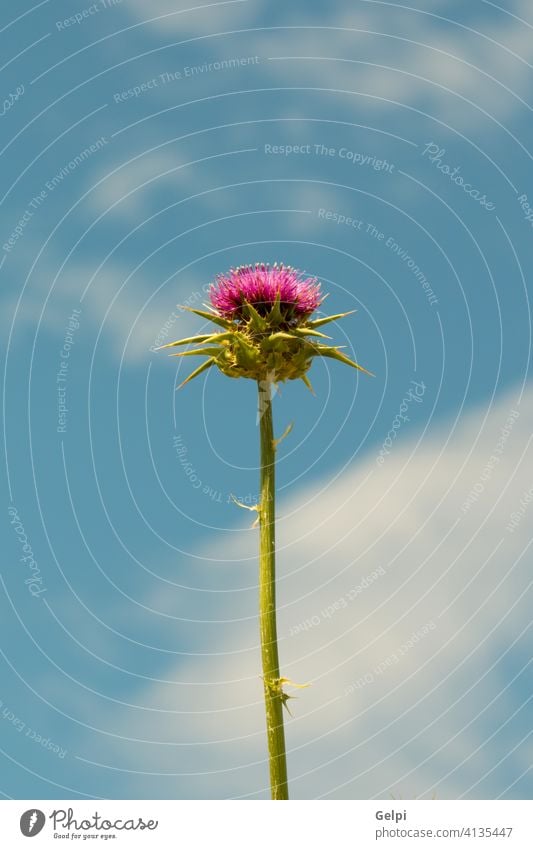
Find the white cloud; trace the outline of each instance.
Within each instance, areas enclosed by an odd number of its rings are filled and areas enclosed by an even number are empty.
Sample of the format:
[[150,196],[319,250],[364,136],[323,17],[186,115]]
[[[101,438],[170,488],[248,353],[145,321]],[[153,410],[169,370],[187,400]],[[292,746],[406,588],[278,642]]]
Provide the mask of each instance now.
[[[148,286],[145,274],[129,276],[132,271],[110,264],[99,271],[89,287],[84,303],[95,327],[102,330],[103,340],[113,345],[117,357],[123,357],[126,362],[147,363],[152,356],[149,349],[176,338],[184,337],[195,332],[195,326],[188,313],[177,308],[176,301],[181,298],[185,301],[195,292],[194,287],[189,289],[190,281],[180,286],[173,280],[156,292]],[[88,283],[91,278],[87,273],[83,279]],[[70,276],[75,277],[77,272],[71,272]],[[171,287],[171,297],[169,300],[169,287]]]
[[[318,57],[308,60],[264,61],[261,67],[265,80],[287,86],[301,84],[327,88],[352,90],[383,99],[382,103],[358,97],[356,101],[358,114],[377,108],[390,109],[393,101],[425,108],[430,115],[463,130],[484,121],[482,109],[503,123],[510,113],[527,107],[513,93],[527,101],[527,82],[533,57],[533,42],[527,22],[530,12],[527,0],[516,3],[514,7],[497,13],[492,4],[480,4],[476,14],[465,15],[461,4],[437,0],[418,10],[410,5],[370,0],[356,4],[341,0],[328,7],[326,17],[322,9],[306,8],[304,18],[302,8],[286,7],[283,18],[266,18],[266,8],[256,2],[229,4],[219,3],[209,10],[168,15],[175,10],[167,0],[162,0],[149,8],[155,19],[148,26],[200,36],[213,33],[251,28],[258,31],[243,33],[248,51],[263,57],[289,56]],[[227,39],[222,37],[202,42],[214,59],[224,57],[227,51]],[[136,0],[128,7],[144,20],[148,19],[145,5]],[[230,36],[233,51],[236,36]],[[320,61],[324,56],[333,61]]]
[[118,214],[134,219],[145,220],[150,217],[155,195],[175,177],[175,173],[181,164],[178,159],[158,150],[157,156],[147,154],[129,161],[121,162],[101,175],[91,193],[89,201],[96,213],[114,216]]
[[[456,427],[442,426],[419,443],[401,434],[381,469],[372,455],[356,467],[282,502],[279,509],[278,591],[282,673],[298,682],[313,681],[291,705],[295,716],[287,722],[291,784],[294,797],[428,796],[489,798],[504,791],[530,763],[531,748],[525,743],[484,781],[484,777],[528,730],[526,710],[509,719],[527,697],[525,679],[512,681],[529,657],[521,634],[531,621],[525,593],[530,580],[527,551],[532,527],[527,513],[512,533],[505,529],[525,492],[533,486],[530,422],[533,409],[533,393],[530,389],[518,407],[518,391],[502,398],[489,409],[467,415]],[[130,700],[142,707],[103,713],[99,721],[114,734],[145,740],[175,742],[178,746],[91,741],[85,758],[134,772],[125,776],[134,795],[222,797],[265,793],[264,732],[255,613],[255,533],[244,531],[237,541],[222,539],[205,552],[206,563],[194,562],[209,586],[223,588],[240,581],[242,592],[171,592],[167,586],[150,600],[150,607],[172,614],[186,607],[186,619],[214,620],[214,624],[190,625],[191,651],[216,652],[183,659],[163,677],[180,683],[142,686]],[[501,444],[502,431],[512,410],[521,412]],[[461,509],[473,487],[479,498],[467,509]],[[377,569],[379,573],[362,592],[356,588]],[[171,773],[169,778],[143,776],[142,772]],[[177,777],[174,773],[204,773],[195,777]],[[229,564],[210,562],[224,555]]]
[[[17,305],[18,293],[6,291],[3,298],[2,319],[5,335],[13,328],[13,344],[23,337],[25,346],[37,334],[53,334],[61,347],[67,324],[73,308],[81,309],[80,323],[84,336],[77,336],[77,343],[100,334],[100,344],[109,344],[118,360],[123,359],[127,363],[148,363],[151,357],[150,348],[178,338],[195,334],[198,324],[189,313],[177,306],[184,303],[201,308],[205,295],[196,273],[187,268],[185,275],[158,282],[159,292],[149,282],[147,272],[127,266],[110,258],[104,261],[99,256],[92,265],[88,258],[78,258],[68,261],[60,272],[50,259],[40,263],[29,279],[20,303]],[[38,251],[34,241],[29,249]],[[20,264],[15,257],[15,267]]]
[[214,2],[196,0],[196,2],[189,2],[185,0],[178,4],[172,0],[156,0],[148,6],[140,0],[129,0],[128,9],[138,18],[146,22],[146,26],[155,28],[165,33],[172,31],[185,35],[210,33],[225,30],[229,21],[233,20],[237,17],[241,20],[261,13],[263,3],[258,0],[218,0]]

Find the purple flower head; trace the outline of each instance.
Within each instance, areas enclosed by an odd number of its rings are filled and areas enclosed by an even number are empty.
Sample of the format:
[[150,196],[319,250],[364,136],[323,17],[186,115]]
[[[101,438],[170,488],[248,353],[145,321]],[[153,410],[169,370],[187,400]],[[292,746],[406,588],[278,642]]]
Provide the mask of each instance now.
[[307,277],[300,271],[285,265],[259,263],[230,269],[227,273],[218,275],[209,292],[211,310],[207,311],[191,307],[184,308],[217,326],[217,330],[167,343],[164,348],[195,345],[172,355],[178,357],[201,356],[208,357],[186,379],[182,386],[215,365],[226,376],[233,378],[245,377],[269,385],[299,378],[313,391],[307,373],[315,357],[328,357],[365,372],[367,371],[336,347],[325,343],[330,337],[318,330],[324,325],[347,316],[348,312],[311,319],[311,315],[324,301],[317,278]]
[[279,297],[279,308],[281,315],[286,322],[296,324],[303,320],[316,310],[322,301],[320,286],[316,278],[306,277],[299,271],[289,266],[275,264],[271,267],[267,263],[232,268],[228,273],[218,275],[216,283],[211,286],[210,293],[211,306],[224,318],[233,319],[243,318],[243,305],[250,303],[261,316],[268,317]]

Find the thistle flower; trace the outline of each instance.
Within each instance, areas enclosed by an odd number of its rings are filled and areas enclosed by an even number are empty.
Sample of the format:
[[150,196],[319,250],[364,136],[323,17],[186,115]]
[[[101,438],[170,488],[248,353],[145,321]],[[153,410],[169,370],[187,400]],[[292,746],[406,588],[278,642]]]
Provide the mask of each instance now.
[[272,268],[267,264],[257,264],[253,266],[241,266],[217,277],[217,284],[212,285],[210,291],[210,300],[214,309],[223,317],[242,320],[246,317],[243,308],[246,304],[251,304],[262,317],[267,318],[279,296],[279,311],[286,327],[300,324],[319,307],[322,301],[319,282],[314,278],[305,278],[299,271],[287,266],[274,264]]
[[197,346],[174,355],[182,357],[204,355],[208,358],[185,380],[182,386],[215,364],[225,375],[235,378],[243,377],[276,383],[299,378],[312,390],[307,374],[314,357],[330,357],[362,371],[367,371],[350,359],[337,348],[324,343],[329,337],[317,330],[321,326],[351,313],[344,313],[311,320],[311,315],[324,301],[316,278],[306,277],[299,271],[283,264],[271,266],[261,263],[254,266],[241,266],[219,276],[210,289],[208,311],[187,308],[193,313],[214,323],[223,329],[213,334],[205,334],[176,341],[163,346],[165,348],[189,344]]
[[259,575],[259,613],[262,663],[272,799],[288,800],[288,786],[283,719],[283,710],[291,696],[284,691],[285,685],[301,687],[280,675],[276,618],[275,547],[275,457],[278,444],[290,431],[291,425],[280,438],[274,439],[271,396],[272,383],[300,378],[312,390],[307,373],[315,357],[329,357],[361,371],[367,371],[336,348],[323,342],[328,338],[317,328],[350,314],[344,313],[313,319],[312,315],[323,301],[318,281],[286,265],[255,264],[236,268],[217,278],[210,290],[210,302],[206,311],[188,308],[193,313],[214,323],[220,330],[170,343],[162,348],[186,345],[194,346],[173,356],[184,357],[198,355],[208,357],[184,382],[182,386],[215,364],[226,376],[252,378],[258,382],[260,440],[260,503],[247,509],[257,512],[260,536]]

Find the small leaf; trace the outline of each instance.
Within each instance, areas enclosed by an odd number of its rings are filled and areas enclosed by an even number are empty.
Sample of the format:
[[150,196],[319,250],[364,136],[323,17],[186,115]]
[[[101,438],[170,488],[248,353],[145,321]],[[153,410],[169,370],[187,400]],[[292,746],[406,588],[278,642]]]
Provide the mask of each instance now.
[[222,327],[227,330],[232,329],[232,322],[217,315],[213,313],[208,312],[189,307],[184,306],[182,308],[187,310]]
[[273,305],[270,312],[269,317],[270,323],[274,324],[278,324],[282,322],[283,318],[281,313],[280,306],[281,298],[280,291],[278,291]]
[[312,385],[309,379],[306,374],[301,375],[301,379],[312,394],[315,395],[315,393]]
[[352,310],[347,312],[326,317],[314,320],[309,322],[309,326],[315,328],[323,325],[329,322],[338,320],[356,312],[356,310]]
[[248,343],[241,333],[236,332],[234,335],[234,341],[239,346],[239,350],[237,356],[239,363],[247,368],[253,368],[257,365],[258,355],[257,349],[252,345]]
[[211,367],[215,362],[214,358],[210,358],[212,359],[207,360],[202,364],[185,379],[177,388],[180,389],[193,379],[204,371]]
[[218,344],[223,341],[235,339],[236,333],[234,330],[222,333],[216,333],[204,338],[203,342],[213,342]]
[[254,512],[259,512],[260,507],[257,505],[250,506],[242,503],[232,494],[230,494],[230,496],[233,501],[238,507]]
[[244,337],[242,333],[238,332],[234,332],[232,335],[233,340],[245,351],[251,354],[255,354],[256,349],[253,344],[252,344]]
[[279,445],[292,431],[294,426],[294,421],[287,426],[282,435],[278,438],[273,440],[273,446],[276,450]]
[[185,351],[170,355],[176,357],[185,357],[189,356],[202,355],[215,356],[220,355],[221,349],[216,347],[206,347],[198,349],[193,349]]
[[267,337],[268,341],[272,341],[280,339],[289,339],[293,341],[294,337],[292,333],[293,332],[279,331],[272,334]]
[[204,342],[209,340],[211,338],[210,335],[197,335],[199,336],[185,338],[171,343],[168,343],[155,349],[156,350],[161,350],[165,348],[188,344]]
[[338,361],[351,366],[371,376],[375,376],[373,374],[358,364],[347,357],[336,348],[325,346],[315,346],[313,349],[314,353],[312,355],[332,358]]
[[318,337],[326,339],[332,338],[318,331],[308,328],[295,328],[291,331],[293,335],[303,338],[307,336]]
[[253,329],[258,332],[262,332],[266,330],[267,326],[267,322],[257,311],[253,305],[249,303],[246,303],[241,307],[244,314],[248,319]]
[[283,677],[282,676],[279,680],[280,685],[288,684],[288,685],[296,688],[301,689],[307,688],[311,686],[310,682],[303,684],[299,684],[294,682],[290,679]]

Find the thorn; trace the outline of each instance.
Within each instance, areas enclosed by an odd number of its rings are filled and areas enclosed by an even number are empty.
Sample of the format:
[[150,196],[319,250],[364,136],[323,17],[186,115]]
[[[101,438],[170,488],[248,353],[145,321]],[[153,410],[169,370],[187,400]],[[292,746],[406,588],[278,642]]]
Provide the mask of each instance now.
[[286,428],[282,435],[277,439],[273,439],[273,447],[275,451],[279,445],[290,433],[293,429],[294,425],[294,422],[291,422]]
[[286,708],[292,718],[292,714],[286,702],[297,697],[288,694],[283,691],[283,686],[284,684],[301,689],[311,686],[310,683],[302,684],[298,684],[289,679],[284,677],[273,679],[267,679],[263,677],[264,683],[273,696],[277,697],[282,701],[282,706]]
[[290,679],[281,677],[279,680],[280,685],[286,684],[293,687],[300,689],[307,688],[311,686],[311,681],[303,684],[299,684],[294,682]]
[[184,387],[187,383],[193,379],[205,370],[211,367],[215,362],[215,358],[211,358],[207,360],[189,375],[176,389],[176,391]]
[[316,394],[310,381],[306,374],[302,375],[301,379],[304,383],[311,393],[312,395],[316,397]]
[[295,698],[291,696],[284,693],[282,693],[281,697],[282,705],[287,711],[289,715],[291,718],[295,718],[294,717],[287,703],[289,699],[293,698]]
[[259,505],[250,506],[246,505],[241,502],[232,494],[230,494],[231,499],[233,500],[236,505],[242,508],[253,512],[257,512],[258,513],[260,508]]

